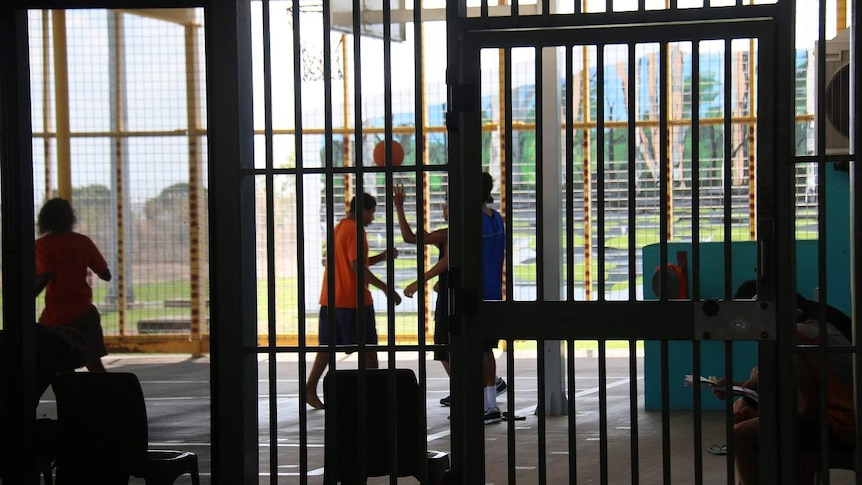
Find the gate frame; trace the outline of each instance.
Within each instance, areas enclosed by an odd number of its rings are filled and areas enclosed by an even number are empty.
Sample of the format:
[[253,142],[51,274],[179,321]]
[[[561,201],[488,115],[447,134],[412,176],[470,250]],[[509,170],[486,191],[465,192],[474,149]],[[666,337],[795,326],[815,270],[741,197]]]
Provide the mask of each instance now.
[[[467,18],[465,1],[447,2],[447,20],[449,108],[448,116],[450,173],[450,252],[452,385],[452,475],[462,483],[483,483],[485,464],[483,440],[481,381],[481,341],[486,338],[554,340],[628,338],[666,340],[697,340],[693,320],[700,306],[693,300],[645,302],[541,302],[542,309],[559,319],[551,323],[533,321],[529,329],[522,328],[520,316],[535,315],[537,302],[499,302],[484,305],[479,298],[481,259],[475,257],[481,246],[480,231],[465,209],[480,206],[480,194],[471,188],[480,186],[481,164],[466,161],[481,160],[480,49],[489,48],[566,46],[574,43],[573,37],[582,36],[584,44],[612,44],[623,40],[619,33],[622,26],[661,32],[653,38],[629,36],[621,43],[685,41],[705,40],[704,24],[717,23],[724,29],[720,38],[732,38],[737,26],[742,37],[758,39],[758,73],[771,72],[771,76],[758,75],[757,117],[758,121],[758,202],[759,302],[775,305],[773,332],[758,342],[761,383],[761,434],[774,437],[780,445],[761,449],[761,479],[766,483],[790,483],[794,480],[797,451],[793,328],[776,322],[792,321],[795,281],[795,239],[793,184],[794,5],[781,0],[777,4],[696,9],[578,14]],[[672,331],[638,328],[639,334],[631,335],[626,324],[642,314],[644,306],[666,316]],[[600,317],[605,321],[601,328],[571,334],[566,322]],[[667,235],[661,234],[662,267],[666,266]],[[752,32],[750,22],[764,22],[768,25]],[[494,322],[493,331],[481,324],[482,320]],[[619,309],[608,316],[608,304]],[[681,40],[680,30],[693,33]],[[659,29],[672,24],[678,29]],[[454,398],[459,390],[463,400]],[[779,422],[792,424],[778,427]]]

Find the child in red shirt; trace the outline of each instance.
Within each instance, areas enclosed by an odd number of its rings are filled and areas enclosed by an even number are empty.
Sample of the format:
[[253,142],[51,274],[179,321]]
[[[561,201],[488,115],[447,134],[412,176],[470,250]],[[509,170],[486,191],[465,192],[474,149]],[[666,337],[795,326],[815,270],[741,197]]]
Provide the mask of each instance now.
[[35,241],[36,264],[36,295],[45,289],[45,307],[38,322],[47,327],[71,327],[84,335],[89,346],[89,358],[86,366],[90,372],[106,370],[100,358],[107,354],[98,311],[92,303],[92,290],[86,280],[88,268],[105,281],[110,281],[111,275],[106,261],[92,240],[86,236],[72,231],[77,219],[69,201],[59,198],[54,198],[45,203],[39,213],[37,224],[40,237]]

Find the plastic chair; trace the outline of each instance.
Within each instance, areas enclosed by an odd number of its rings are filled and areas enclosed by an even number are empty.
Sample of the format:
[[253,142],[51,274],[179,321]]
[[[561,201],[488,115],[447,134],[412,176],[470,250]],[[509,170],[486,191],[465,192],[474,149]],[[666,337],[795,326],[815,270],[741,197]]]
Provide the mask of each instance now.
[[[388,475],[412,476],[421,481],[424,467],[428,478],[427,485],[442,484],[442,477],[449,467],[448,453],[426,450],[426,429],[424,425],[424,409],[415,375],[410,369],[372,369],[367,371],[349,370],[332,370],[324,377],[325,417],[324,483],[331,484],[340,482],[346,484],[365,483],[365,478]],[[364,415],[365,431],[364,439],[360,439],[358,426],[360,405],[358,392],[360,381],[364,379],[367,396]],[[397,463],[390,464],[391,451],[394,446],[397,451]],[[390,392],[395,392],[395,409],[390,409]],[[364,474],[360,471],[360,453],[365,455]],[[390,371],[395,373],[394,386],[390,386]],[[395,428],[390,429],[390,420],[394,414]]]
[[200,484],[197,455],[193,453],[175,450],[148,450],[148,429],[146,407],[139,380],[133,373],[85,373],[65,372],[57,375],[52,384],[56,400],[60,436],[57,453],[57,484],[127,485],[131,476],[145,478],[148,485],[172,485],[177,477],[189,473],[195,485]]

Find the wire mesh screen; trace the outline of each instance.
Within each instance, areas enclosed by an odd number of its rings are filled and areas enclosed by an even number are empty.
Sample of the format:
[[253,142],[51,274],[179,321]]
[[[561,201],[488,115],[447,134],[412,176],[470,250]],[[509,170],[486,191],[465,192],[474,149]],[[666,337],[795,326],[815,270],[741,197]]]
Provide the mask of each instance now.
[[[68,87],[58,86],[57,34],[51,13],[33,12],[30,17],[35,177],[34,206],[59,193],[59,168],[68,163],[73,201],[80,218],[78,230],[91,236],[108,258],[110,266],[124,276],[108,284],[94,281],[96,299],[108,335],[188,331],[192,300],[191,266],[195,263],[199,274],[206,272],[206,240],[193,248],[194,233],[207,237],[206,211],[188,212],[193,200],[205,196],[206,155],[204,142],[203,69],[202,48],[190,62],[187,47],[190,34],[202,45],[202,14],[179,11],[164,18],[117,12],[84,10],[66,12],[65,43]],[[384,44],[379,38],[359,38],[360,63],[353,36],[327,28],[321,3],[270,2],[270,43],[282,67],[271,70],[273,115],[271,162],[267,162],[263,96],[256,96],[256,167],[322,169],[330,156],[334,167],[375,166],[374,149],[385,137],[385,96],[373,87],[380,82]],[[432,169],[446,164],[444,65],[441,56],[425,55],[422,97],[425,120],[422,140],[417,140],[415,124],[415,71],[393,69],[392,136],[405,150],[402,166],[428,165],[430,228],[445,191],[445,175]],[[326,214],[323,176],[308,174],[299,179],[286,176],[275,181],[275,216],[283,257],[276,256],[276,272],[291,278],[291,251],[299,237],[292,219],[278,215],[298,204],[296,182],[303,179],[304,247],[310,261],[323,261],[325,217],[338,218],[356,179],[348,177],[334,185],[334,214]],[[503,95],[512,99],[514,171],[509,178],[516,200],[507,201],[516,221],[526,228],[535,217],[535,202],[527,197],[535,183],[535,82],[529,59],[519,61],[517,51],[512,68],[515,89]],[[800,46],[797,67],[799,110],[797,152],[802,156],[813,152],[812,104],[807,93],[813,83],[812,46]],[[501,114],[499,65],[493,59],[488,63],[486,107],[487,168],[498,173]],[[814,238],[818,173],[813,163],[796,165],[799,237]],[[526,234],[516,244],[516,299],[533,299],[535,235]],[[742,158],[748,147],[746,123],[736,123],[731,144],[741,162],[734,169],[734,202],[743,212],[748,203],[748,171]],[[705,99],[721,88],[722,75],[718,57],[707,49],[701,62],[701,96]],[[605,125],[606,153],[611,157],[625,142],[612,146],[625,132],[619,124],[625,107],[609,107]],[[650,128],[646,125],[638,150],[641,165],[636,178],[646,195],[655,163],[650,164]],[[721,193],[719,168],[707,162],[701,166],[701,191],[705,202]],[[627,179],[625,164],[608,162],[605,201],[614,205],[614,185]],[[278,334],[297,337],[295,298],[287,309],[278,311]],[[323,265],[309,267],[304,302],[307,308],[315,307]],[[408,42],[392,42],[392,59],[416,61],[413,27],[408,24]],[[590,117],[576,112],[575,149],[596,137]],[[732,78],[741,86],[753,78],[745,52],[737,48]],[[304,104],[301,110],[302,135],[296,138],[294,74],[295,54]],[[384,173],[365,173],[366,188],[387,203]],[[67,92],[69,141],[62,141],[58,92]],[[681,161],[674,170],[675,194],[683,194],[692,175]],[[625,271],[609,270],[603,292],[625,290]],[[595,93],[595,73],[575,68],[572,79]],[[387,223],[380,221],[369,228],[372,250],[381,248]],[[638,74],[646,82],[655,59],[644,53],[637,56]],[[675,76],[683,98],[691,66],[682,61]],[[254,66],[259,84],[263,77],[262,42],[255,42]],[[444,22],[426,22],[423,27],[426,38],[436,38],[443,34]],[[259,275],[266,269],[266,239],[258,237]],[[721,126],[709,125],[710,112],[701,114],[706,130],[714,133],[721,150]],[[395,170],[393,183],[415,184],[414,175]],[[261,182],[258,199],[262,214],[265,209],[267,186]],[[362,138],[356,139],[357,109],[361,111]],[[309,101],[329,95],[332,101],[327,107]],[[416,271],[399,263],[397,276]],[[62,143],[68,143],[68,161],[61,161]],[[576,257],[584,258],[586,245],[574,248]],[[361,100],[356,98],[356,77],[363,87]],[[325,132],[327,116],[332,124],[330,143]],[[256,18],[261,15],[262,3],[252,4]],[[743,120],[753,114],[742,110],[733,115]],[[200,179],[190,184],[191,165]],[[675,235],[684,238],[686,229],[680,226]],[[295,48],[295,28],[299,30],[299,47]],[[256,23],[253,37],[263,39]],[[269,318],[260,313],[261,328]],[[190,105],[189,89],[197,95]],[[423,160],[417,160],[420,142]]]
[[[36,11],[30,13],[32,113],[36,212],[44,201],[57,196],[70,199],[79,219],[75,230],[90,237],[104,255],[115,278],[109,284],[92,277],[93,301],[100,311],[105,336],[166,333],[188,335],[192,325],[192,306],[205,306],[208,288],[200,283],[207,267],[206,175],[203,32],[203,11],[177,9],[154,12],[79,10],[55,13]],[[200,327],[207,333],[205,317]]]

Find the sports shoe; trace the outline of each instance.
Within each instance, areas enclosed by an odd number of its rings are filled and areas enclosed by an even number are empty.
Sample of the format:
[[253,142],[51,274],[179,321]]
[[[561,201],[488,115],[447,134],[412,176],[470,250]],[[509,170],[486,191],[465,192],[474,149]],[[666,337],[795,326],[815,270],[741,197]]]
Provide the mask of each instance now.
[[485,410],[484,415],[484,424],[490,424],[497,423],[502,421],[502,416],[499,407],[495,406],[495,407]]
[[447,396],[443,398],[439,401],[441,405],[442,406],[449,407],[450,405],[450,396],[447,395]]
[[495,383],[496,389],[496,395],[499,396],[504,393],[505,393],[507,389],[507,385],[506,383],[502,378],[498,376],[496,379]]

